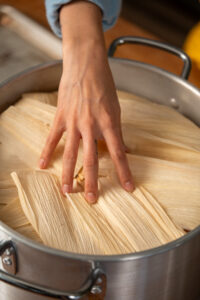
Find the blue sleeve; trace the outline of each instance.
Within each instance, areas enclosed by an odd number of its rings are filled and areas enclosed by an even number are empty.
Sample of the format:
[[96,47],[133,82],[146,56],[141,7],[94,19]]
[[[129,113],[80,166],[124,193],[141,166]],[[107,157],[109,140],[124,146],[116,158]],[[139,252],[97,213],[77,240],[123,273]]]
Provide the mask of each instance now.
[[[102,23],[104,31],[105,31],[112,27],[115,23],[116,22],[120,12],[121,8],[121,4],[122,0],[88,0],[91,2],[95,4],[101,8],[103,14]],[[66,4],[71,2],[73,0],[45,0],[46,12],[47,18],[50,25],[55,34],[61,37],[61,32],[59,18],[59,10],[62,5]]]

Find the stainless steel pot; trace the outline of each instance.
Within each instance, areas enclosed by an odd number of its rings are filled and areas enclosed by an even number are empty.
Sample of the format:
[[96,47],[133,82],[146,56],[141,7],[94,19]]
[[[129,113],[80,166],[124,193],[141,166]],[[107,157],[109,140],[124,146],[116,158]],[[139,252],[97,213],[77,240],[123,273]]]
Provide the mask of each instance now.
[[[141,252],[127,255],[103,256],[81,255],[56,250],[34,242],[17,233],[0,221],[0,300],[7,300],[68,299],[93,299],[116,300],[197,300],[200,294],[200,226],[181,238],[164,246]],[[156,67],[139,62],[116,58],[109,58],[110,65],[117,88],[133,93],[159,103],[172,106],[195,122],[200,126],[200,91],[185,80],[189,74],[190,64],[189,58],[180,50],[165,44],[149,40],[130,37],[125,37],[114,41],[109,50],[109,55],[113,54],[117,45],[127,42],[140,43],[161,48],[181,57],[184,61],[184,68],[181,77],[175,75]],[[50,91],[57,90],[62,70],[61,62],[54,62],[28,70],[14,77],[0,85],[0,113],[16,101],[24,92]]]

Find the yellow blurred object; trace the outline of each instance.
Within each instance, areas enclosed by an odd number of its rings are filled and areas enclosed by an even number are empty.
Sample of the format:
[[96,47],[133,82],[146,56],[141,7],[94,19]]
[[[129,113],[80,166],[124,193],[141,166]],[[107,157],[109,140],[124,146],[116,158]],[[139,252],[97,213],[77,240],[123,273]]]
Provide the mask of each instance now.
[[200,67],[200,22],[198,22],[191,30],[188,35],[185,41],[183,48],[184,50],[197,65],[199,69]]

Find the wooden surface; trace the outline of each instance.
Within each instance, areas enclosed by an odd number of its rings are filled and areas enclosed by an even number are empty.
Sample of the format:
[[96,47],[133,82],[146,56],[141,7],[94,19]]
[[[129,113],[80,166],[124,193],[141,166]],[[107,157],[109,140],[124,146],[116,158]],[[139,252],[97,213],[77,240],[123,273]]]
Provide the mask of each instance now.
[[[159,50],[143,46],[129,45],[121,46],[119,50],[117,51],[116,56],[133,59],[144,62],[150,63],[180,75],[183,64],[178,58],[172,55]],[[45,13],[44,0],[36,0],[32,1],[20,0],[0,0],[0,5],[11,5],[18,9],[22,12],[38,22],[42,25],[50,29],[46,19]],[[117,37],[124,35],[130,35],[146,37],[154,39],[159,39],[149,32],[145,31],[140,27],[135,24],[131,23],[123,18],[119,18],[119,19],[115,27],[105,33],[105,37],[107,48],[112,40]],[[191,74],[188,80],[200,88],[200,71],[193,63]]]

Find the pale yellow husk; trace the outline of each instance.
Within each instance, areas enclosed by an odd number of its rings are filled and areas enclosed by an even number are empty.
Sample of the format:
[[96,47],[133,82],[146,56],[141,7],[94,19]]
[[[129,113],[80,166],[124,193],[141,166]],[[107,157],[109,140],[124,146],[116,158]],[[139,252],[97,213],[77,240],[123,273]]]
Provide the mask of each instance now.
[[[183,228],[189,230],[193,229],[200,224],[200,168],[196,166],[178,163],[142,156],[126,154],[129,162],[129,163],[136,185],[143,185],[159,202],[165,209],[174,222]],[[99,162],[99,174],[102,176],[112,176],[116,177],[116,172],[110,157],[105,155]]]
[[17,174],[12,172],[12,177],[17,186],[21,205],[26,216],[45,244],[54,247],[64,250],[81,253],[98,254],[113,254],[126,253],[143,250],[161,245],[182,236],[184,231],[175,226],[155,199],[151,196],[149,201],[138,187],[133,194],[128,194],[115,182],[106,178],[100,179],[100,195],[98,204],[91,206],[85,202],[82,192],[68,195],[67,199],[62,196],[55,176],[45,171],[31,171]]
[[[16,142],[17,146],[20,142],[21,147],[19,146],[17,153],[21,156],[22,152],[24,161],[30,166],[36,166],[38,163],[39,157],[44,146],[50,131],[50,123],[46,121],[42,118],[35,118],[35,116],[30,113],[32,110],[28,113],[24,111],[17,105],[15,106],[11,106],[1,115],[0,120],[0,126],[3,131],[7,132],[12,135],[12,142]],[[64,149],[65,141],[65,136],[63,136],[60,141],[54,153],[53,158],[50,164],[49,163],[49,168],[53,170],[59,176],[61,175],[62,167],[62,157]],[[82,164],[81,156],[81,150],[76,163],[75,174],[81,168]],[[55,114],[51,114],[53,122],[54,115]],[[40,116],[40,113],[37,114]],[[5,141],[5,145],[7,144]],[[44,105],[48,106],[47,104]],[[79,147],[82,148],[82,146]]]
[[122,123],[128,123],[132,124],[133,128],[140,129],[157,136],[163,138],[170,140],[173,142],[177,142],[188,147],[192,150],[200,151],[200,130],[196,125],[173,109],[169,107],[151,102],[144,99],[138,97],[132,96],[123,93],[119,95],[121,100],[120,100]]
[[22,227],[29,224],[29,222],[25,215],[24,215],[20,202],[18,198],[15,199],[11,201],[1,209],[0,210],[0,220],[4,222],[9,226],[14,229],[16,229],[20,227]]
[[[123,92],[117,92],[120,100],[123,137],[129,152],[127,156],[136,185],[136,189],[133,194],[127,193],[121,188],[117,178],[116,172],[104,142],[98,141],[99,163],[99,202],[92,207],[85,202],[83,191],[84,183],[84,174],[82,166],[83,156],[82,142],[80,146],[74,176],[79,184],[74,180],[75,192],[66,198],[61,195],[59,184],[62,171],[62,156],[67,136],[66,132],[57,147],[49,166],[49,171],[33,171],[37,166],[40,155],[53,122],[56,111],[57,93],[53,93],[34,93],[24,94],[21,100],[0,115],[0,220],[27,237],[53,247],[79,253],[102,254],[116,254],[133,252],[155,247],[180,237],[184,234],[184,230],[191,230],[200,224],[200,129],[192,122],[173,109]],[[14,182],[10,176],[13,171]]]
[[36,100],[43,103],[49,104],[55,106],[57,105],[57,100],[58,94],[56,90],[55,92],[45,93],[24,93],[22,96],[22,98],[28,100],[28,99],[35,100]]

